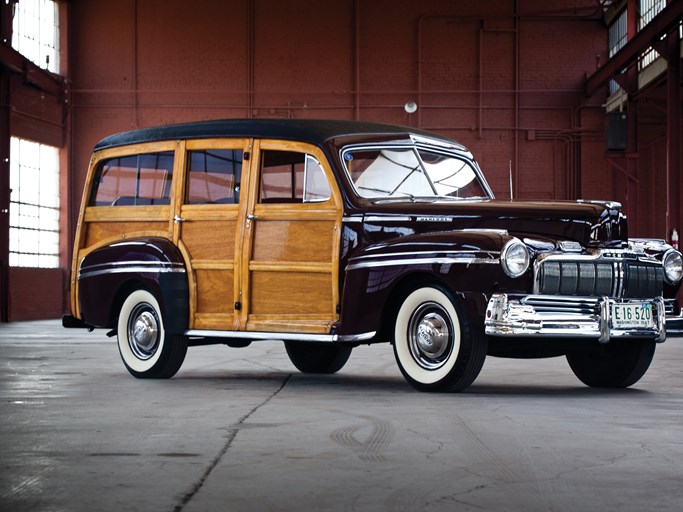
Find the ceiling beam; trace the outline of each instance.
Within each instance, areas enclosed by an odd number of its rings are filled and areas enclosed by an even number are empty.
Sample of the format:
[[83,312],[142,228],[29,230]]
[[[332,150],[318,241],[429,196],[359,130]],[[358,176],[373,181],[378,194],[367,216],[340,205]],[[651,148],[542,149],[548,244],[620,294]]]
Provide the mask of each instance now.
[[15,50],[6,44],[0,42],[0,65],[15,73],[23,74],[26,82],[37,87],[45,92],[57,97],[63,94],[64,90],[64,83],[62,78],[58,75],[54,74],[39,67]]
[[679,23],[683,18],[683,2],[677,1],[668,4],[656,17],[641,30],[603,66],[586,79],[585,90],[587,95],[592,96],[599,88],[618,75],[626,68],[636,62],[643,52],[658,42],[662,36],[673,30],[677,30]]

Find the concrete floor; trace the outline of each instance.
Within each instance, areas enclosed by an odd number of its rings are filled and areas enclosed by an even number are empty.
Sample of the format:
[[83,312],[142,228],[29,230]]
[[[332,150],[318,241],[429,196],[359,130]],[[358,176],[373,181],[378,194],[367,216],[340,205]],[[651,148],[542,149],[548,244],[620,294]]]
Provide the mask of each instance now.
[[603,391],[586,388],[574,377],[564,359],[527,361],[488,359],[478,380],[466,393],[450,395],[424,394],[412,390],[400,376],[389,345],[356,348],[345,368],[335,376],[307,376],[296,373],[280,343],[262,342],[240,350],[220,346],[191,348],[180,374],[170,381],[144,381],[131,378],[121,363],[115,343],[99,331],[92,333],[62,329],[57,321],[0,324],[0,511],[308,511],[319,510],[606,511],[683,510],[683,339],[673,339],[660,346],[648,374],[631,390]]

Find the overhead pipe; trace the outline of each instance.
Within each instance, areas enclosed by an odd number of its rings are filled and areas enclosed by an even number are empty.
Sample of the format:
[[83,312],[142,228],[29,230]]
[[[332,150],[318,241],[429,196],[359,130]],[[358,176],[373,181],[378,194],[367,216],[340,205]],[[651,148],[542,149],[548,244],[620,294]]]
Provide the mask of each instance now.
[[[483,34],[486,29],[485,24],[487,19],[510,19],[510,16],[487,17],[488,18],[477,17],[445,15],[423,15],[417,21],[417,79],[417,102],[419,106],[417,117],[418,127],[423,128],[421,112],[423,104],[422,97],[422,34],[424,21],[437,19],[446,20],[452,20],[460,22],[479,21],[480,25],[479,34],[478,63],[479,73],[479,88],[475,92],[479,95],[478,116],[478,137],[483,138]],[[515,0],[512,17],[514,22],[514,29],[491,29],[492,32],[512,32],[515,36],[514,49],[515,71],[515,86],[513,91],[515,98],[515,131],[513,156],[514,160],[514,189],[519,191],[519,165],[520,161],[519,148],[519,136],[518,131],[520,119],[520,68],[519,61],[520,49],[518,0]],[[452,91],[456,93],[463,93],[466,91]]]
[[246,93],[247,97],[247,118],[253,117],[254,105],[255,71],[255,13],[254,0],[247,0],[247,60],[247,89]]
[[354,5],[353,16],[354,20],[353,24],[354,30],[353,56],[354,62],[354,93],[353,91],[354,99],[354,120],[360,120],[360,0],[354,0]]

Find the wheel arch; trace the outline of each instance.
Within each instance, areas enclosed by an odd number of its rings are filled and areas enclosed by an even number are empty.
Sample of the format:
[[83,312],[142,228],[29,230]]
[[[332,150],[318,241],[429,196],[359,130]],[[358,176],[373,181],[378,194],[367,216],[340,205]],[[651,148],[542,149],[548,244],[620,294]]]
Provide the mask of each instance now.
[[436,275],[432,273],[424,271],[417,271],[404,275],[395,282],[389,293],[381,314],[381,326],[378,335],[384,340],[389,340],[393,341],[393,325],[399,309],[402,303],[409,294],[417,288],[421,286],[438,285],[442,286],[452,293],[451,289],[444,281]]
[[188,328],[189,310],[189,290],[188,277],[182,255],[176,246],[169,240],[157,238],[143,238],[105,245],[89,253],[82,261],[79,271],[79,298],[82,319],[91,325],[98,327],[116,328],[119,311],[127,296],[137,289],[144,289],[150,292],[158,301],[163,314],[165,327],[168,332],[174,334],[181,334]]

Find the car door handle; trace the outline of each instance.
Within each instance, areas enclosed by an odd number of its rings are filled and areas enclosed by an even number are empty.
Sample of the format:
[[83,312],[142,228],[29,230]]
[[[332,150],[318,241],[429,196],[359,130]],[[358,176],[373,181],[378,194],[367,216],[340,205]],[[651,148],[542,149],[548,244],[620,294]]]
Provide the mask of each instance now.
[[249,213],[246,218],[247,218],[247,221],[253,221],[258,219],[258,216],[257,216],[253,214]]
[[180,215],[176,215],[173,217],[173,221],[176,223],[181,223],[186,221],[186,219],[179,216]]

